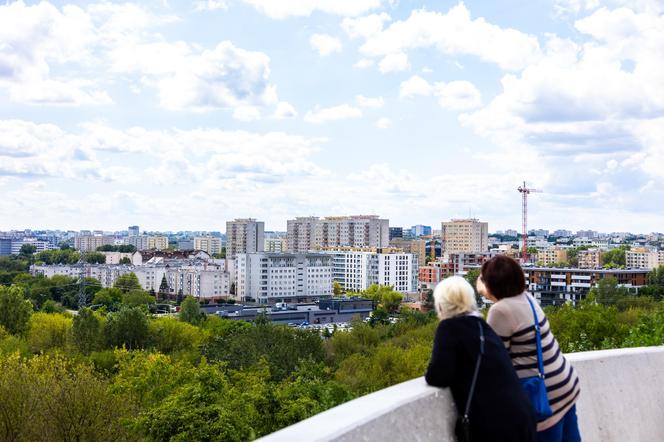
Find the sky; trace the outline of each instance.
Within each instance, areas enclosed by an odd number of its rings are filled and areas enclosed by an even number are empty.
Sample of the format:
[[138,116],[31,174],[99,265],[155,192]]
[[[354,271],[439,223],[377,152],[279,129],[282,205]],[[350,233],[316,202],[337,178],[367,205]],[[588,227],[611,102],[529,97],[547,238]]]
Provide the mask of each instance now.
[[225,220],[250,216],[266,222],[266,230],[285,230],[287,218],[373,213],[390,219],[390,226],[431,225],[438,229],[441,221],[470,216],[489,222],[490,231],[521,227],[521,199],[517,189],[523,182],[540,191],[529,198],[529,227],[641,232],[664,231],[664,0],[502,0],[498,2],[434,0],[148,0],[134,3],[21,1],[0,3],[0,230],[31,228],[120,230],[137,223],[144,230],[225,230]]

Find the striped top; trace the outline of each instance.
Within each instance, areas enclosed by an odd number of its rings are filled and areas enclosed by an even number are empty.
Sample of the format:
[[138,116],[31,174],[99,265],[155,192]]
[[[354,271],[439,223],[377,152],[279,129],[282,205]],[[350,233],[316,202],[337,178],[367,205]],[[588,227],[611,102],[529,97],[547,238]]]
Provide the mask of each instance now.
[[559,345],[550,329],[547,318],[537,302],[528,294],[524,293],[518,296],[501,299],[492,306],[488,314],[487,322],[501,338],[511,357],[513,365],[519,378],[524,378],[538,375],[538,369],[536,345],[536,336],[532,311],[526,295],[533,301],[540,326],[542,351],[546,385],[549,402],[554,415],[549,418],[538,423],[537,430],[542,431],[554,426],[575,403],[580,392],[578,378],[574,369],[561,352]]

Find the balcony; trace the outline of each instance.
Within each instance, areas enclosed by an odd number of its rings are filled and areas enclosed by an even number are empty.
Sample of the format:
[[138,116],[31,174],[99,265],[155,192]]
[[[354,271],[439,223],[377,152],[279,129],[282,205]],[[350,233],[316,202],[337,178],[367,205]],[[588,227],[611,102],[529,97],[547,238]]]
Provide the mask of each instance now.
[[[664,347],[654,347],[608,350],[570,354],[566,355],[577,371],[581,385],[581,395],[577,403],[577,410],[582,439],[587,442],[662,441],[664,434]],[[417,378],[346,403],[260,439],[261,442],[371,441],[455,441],[453,433],[456,412],[449,390],[427,386],[423,378]]]

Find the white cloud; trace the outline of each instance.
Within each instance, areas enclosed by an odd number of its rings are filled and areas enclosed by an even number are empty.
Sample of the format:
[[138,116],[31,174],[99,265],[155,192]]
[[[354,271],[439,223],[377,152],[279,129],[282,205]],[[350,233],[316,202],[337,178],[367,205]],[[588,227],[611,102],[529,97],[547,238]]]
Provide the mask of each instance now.
[[402,82],[400,86],[400,98],[411,98],[417,96],[428,96],[433,94],[434,90],[433,86],[429,82],[423,78],[417,75],[412,75],[409,79]]
[[374,61],[370,59],[361,59],[355,63],[354,62],[353,67],[359,69],[364,69],[370,67],[374,64]]
[[233,118],[238,120],[247,122],[257,120],[260,118],[260,110],[254,106],[239,106],[234,109],[233,114]]
[[391,17],[387,13],[383,12],[379,14],[373,14],[368,16],[356,18],[345,18],[342,22],[342,27],[347,34],[351,39],[361,37],[365,38],[365,39],[382,31],[385,23],[391,21]]
[[298,113],[294,107],[290,103],[282,101],[278,103],[275,110],[274,117],[278,119],[292,118],[296,117]]
[[308,16],[315,12],[321,12],[329,14],[344,16],[356,16],[367,12],[381,6],[382,0],[242,0],[246,3],[251,5],[260,12],[274,19],[282,19],[293,16]]
[[392,122],[389,118],[383,117],[381,118],[380,118],[375,122],[375,126],[380,129],[386,129],[390,127]]
[[332,36],[324,34],[315,34],[310,37],[310,44],[313,49],[317,51],[319,55],[324,56],[330,55],[335,52],[341,52],[342,48],[342,45],[340,40]]
[[313,124],[320,124],[335,121],[349,119],[360,118],[362,115],[362,111],[358,108],[353,107],[347,104],[344,104],[327,108],[317,108],[306,113],[304,117],[305,122]]
[[379,69],[381,73],[386,73],[404,71],[410,69],[410,64],[408,60],[408,56],[404,53],[395,53],[386,55],[379,63]]
[[207,11],[224,10],[228,10],[228,4],[226,0],[201,0],[195,2],[195,11]]
[[384,101],[383,97],[366,97],[362,95],[356,95],[356,102],[360,107],[371,108],[380,108],[384,105]]
[[469,11],[463,3],[459,3],[444,14],[438,12],[423,10],[414,10],[406,20],[393,22],[385,29],[368,36],[361,48],[362,54],[377,57],[415,49],[433,47],[446,54],[464,54],[477,56],[484,61],[496,64],[505,70],[519,70],[540,57],[540,47],[536,37],[510,28],[503,28],[487,22],[484,18],[472,19]]

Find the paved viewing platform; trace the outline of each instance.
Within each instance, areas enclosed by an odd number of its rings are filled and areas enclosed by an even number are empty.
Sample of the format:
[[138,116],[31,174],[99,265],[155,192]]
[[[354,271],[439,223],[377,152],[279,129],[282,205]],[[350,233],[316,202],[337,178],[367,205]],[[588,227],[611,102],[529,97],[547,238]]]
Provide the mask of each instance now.
[[[619,349],[577,353],[565,355],[580,375],[581,395],[576,405],[583,442],[595,442],[664,441],[664,346],[654,347]],[[423,378],[417,378],[346,403],[260,439],[261,442],[330,441],[420,441],[455,441],[453,432],[456,412],[449,390],[427,386]]]

